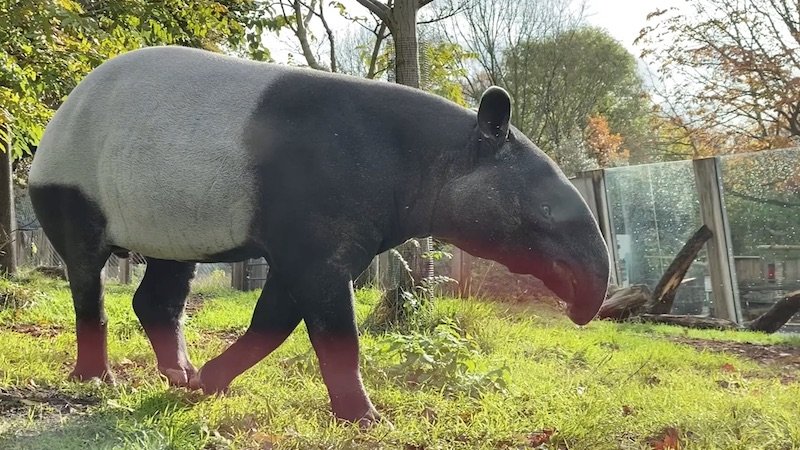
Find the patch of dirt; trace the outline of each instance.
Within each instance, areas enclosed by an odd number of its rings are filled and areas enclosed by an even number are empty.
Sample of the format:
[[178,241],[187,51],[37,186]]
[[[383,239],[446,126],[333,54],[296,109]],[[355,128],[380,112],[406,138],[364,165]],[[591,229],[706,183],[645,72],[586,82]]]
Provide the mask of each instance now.
[[52,388],[31,385],[21,388],[17,387],[5,388],[0,388],[0,417],[9,417],[24,414],[32,407],[41,407],[62,414],[71,414],[80,412],[99,403],[100,399],[89,396],[79,396],[67,394]]
[[206,300],[205,296],[198,294],[190,294],[186,301],[184,312],[185,316],[193,316],[197,312],[203,307]]
[[243,335],[245,331],[227,330],[205,330],[204,333],[213,335],[222,340],[228,344],[232,344],[236,341]]
[[54,337],[60,334],[64,331],[63,327],[56,325],[41,326],[32,324],[11,324],[7,328],[13,332],[30,335],[36,337]]
[[705,350],[714,352],[727,353],[743,357],[764,365],[779,369],[784,383],[794,382],[800,379],[800,347],[784,345],[769,345],[748,343],[684,338],[673,338],[674,341],[691,346],[699,350]]

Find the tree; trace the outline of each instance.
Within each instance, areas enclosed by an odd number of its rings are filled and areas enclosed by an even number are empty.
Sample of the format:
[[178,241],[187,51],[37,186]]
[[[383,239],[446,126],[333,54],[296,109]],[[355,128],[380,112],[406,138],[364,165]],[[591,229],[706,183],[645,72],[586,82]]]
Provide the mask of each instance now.
[[608,121],[604,115],[596,114],[589,117],[587,126],[585,130],[585,144],[588,152],[597,162],[600,167],[612,167],[626,162],[629,157],[629,152],[622,147],[623,139],[620,134],[611,132]]
[[[451,42],[459,44],[474,57],[477,67],[471,67],[465,80],[469,94],[476,102],[486,88],[493,84],[507,87],[514,84],[511,79],[518,74],[509,71],[507,66],[503,63],[504,56],[526,43],[548,38],[580,25],[584,18],[584,9],[582,0],[468,0],[463,13],[441,23],[439,27]],[[450,3],[437,3],[444,11],[456,9],[451,0]],[[516,98],[516,93],[512,92],[512,97]]]
[[380,19],[389,31],[393,40],[395,58],[394,63],[395,79],[397,83],[413,87],[420,87],[419,54],[417,28],[417,18],[419,10],[434,0],[388,0],[388,3],[382,3],[376,0],[356,0],[363,6]]
[[740,150],[755,150],[787,146],[800,137],[800,3],[786,0],[687,0],[685,8],[658,10],[648,16],[649,25],[643,29],[637,42],[644,48],[642,56],[658,67],[661,83],[657,87],[669,106],[665,111],[669,116],[686,123],[690,133],[711,129],[725,134],[726,138],[717,151],[721,153]]
[[516,126],[553,158],[566,173],[574,173],[596,164],[587,155],[585,133],[592,115],[603,115],[611,132],[620,134],[623,140],[622,146],[634,153],[638,136],[643,132],[649,108],[648,99],[637,71],[636,59],[605,31],[595,28],[583,27],[562,32],[553,36],[522,43],[506,51],[502,64],[508,88],[515,100],[513,111]]
[[[337,2],[330,2],[327,6],[324,0],[286,0],[276,3],[281,12],[280,18],[281,27],[275,27],[273,31],[279,31],[284,28],[288,28],[295,36],[300,46],[300,52],[310,68],[327,71],[338,72],[337,54],[336,43],[333,30],[330,25],[326,16],[326,10],[332,7],[338,8],[340,13],[344,14],[344,5]],[[320,56],[314,47],[317,42],[316,36],[311,29],[312,22],[315,18],[323,28],[325,35],[325,40],[329,44],[328,53],[329,64],[326,65],[320,62]]]

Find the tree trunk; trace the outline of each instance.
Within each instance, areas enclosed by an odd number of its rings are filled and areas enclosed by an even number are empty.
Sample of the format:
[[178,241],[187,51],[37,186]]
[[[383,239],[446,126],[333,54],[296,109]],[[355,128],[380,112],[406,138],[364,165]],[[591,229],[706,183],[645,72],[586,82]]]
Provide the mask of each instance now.
[[643,321],[662,324],[675,325],[692,328],[701,329],[736,330],[739,329],[737,324],[728,320],[724,319],[711,318],[699,316],[661,314],[660,314],[643,314],[637,317]]
[[626,288],[616,289],[613,293],[609,290],[609,296],[603,303],[598,313],[598,317],[601,319],[623,320],[641,313],[645,304],[651,300],[652,296],[649,288],[645,285],[634,285]]
[[[395,55],[395,79],[396,83],[415,88],[420,88],[420,78],[416,18],[417,20],[418,0],[397,0],[392,8],[390,17],[387,24],[394,41]],[[388,297],[394,299],[397,305],[401,305],[403,301],[401,292],[413,292],[414,283],[419,283],[424,275],[420,262],[420,249],[411,244],[405,244],[398,249],[408,265],[412,270],[411,276],[401,276],[398,281],[397,288],[387,293]],[[393,257],[393,264],[400,266],[392,268],[395,270],[403,270],[403,266]]]
[[747,329],[754,331],[760,331],[768,333],[773,333],[777,331],[797,313],[800,309],[800,291],[795,291],[788,294],[782,299],[777,302],[772,308],[762,315],[748,324]]
[[395,53],[395,75],[397,84],[420,88],[420,77],[417,30],[417,24],[418,0],[397,0],[392,10],[391,19],[388,25],[394,41]]
[[653,297],[647,306],[647,312],[653,314],[668,314],[671,310],[675,297],[676,292],[691,264],[708,239],[712,238],[712,232],[706,225],[702,225],[686,243],[677,255],[659,281],[653,292]]
[[2,148],[0,152],[0,273],[11,275],[16,274],[16,248],[14,240],[16,228],[16,220],[14,204],[13,183],[13,172],[12,165],[13,157],[11,137],[11,131],[9,125],[1,125],[4,129],[3,135],[7,136],[6,142],[2,142]]

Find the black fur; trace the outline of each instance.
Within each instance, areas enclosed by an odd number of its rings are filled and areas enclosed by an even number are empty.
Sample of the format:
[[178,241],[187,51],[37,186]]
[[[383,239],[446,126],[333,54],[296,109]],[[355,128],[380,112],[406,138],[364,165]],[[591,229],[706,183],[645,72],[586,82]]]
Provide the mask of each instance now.
[[104,310],[101,271],[112,250],[105,244],[105,228],[106,220],[99,208],[75,188],[55,186],[31,186],[30,194],[36,215],[53,246],[66,263],[76,317],[76,333],[78,352],[76,365],[70,377],[80,379],[111,378],[107,356],[107,318]]
[[[147,258],[147,268],[143,279],[133,297],[133,308],[149,339],[157,357],[159,367],[163,372],[167,369],[183,371],[193,375],[195,371],[189,360],[182,328],[181,320],[187,296],[190,289],[190,282],[195,272],[195,263],[169,261]],[[180,380],[169,379],[177,384],[181,384]]]

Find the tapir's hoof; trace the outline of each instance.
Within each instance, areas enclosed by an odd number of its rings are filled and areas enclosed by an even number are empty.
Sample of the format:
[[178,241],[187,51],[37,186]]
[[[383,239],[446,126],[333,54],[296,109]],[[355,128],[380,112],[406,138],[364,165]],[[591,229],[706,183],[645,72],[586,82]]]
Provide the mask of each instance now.
[[350,418],[339,417],[343,421],[357,424],[361,430],[368,430],[377,426],[380,425],[386,426],[391,429],[394,429],[393,424],[387,419],[381,416],[373,406],[369,410],[358,419],[354,420]]
[[190,387],[191,380],[196,376],[197,370],[189,363],[185,368],[168,368],[160,366],[157,368],[161,374],[166,377],[171,386],[182,387]]
[[116,385],[116,381],[114,375],[108,368],[100,369],[87,369],[76,367],[69,375],[68,379],[72,381],[87,382],[95,382],[104,383],[112,386]]
[[225,394],[228,390],[228,384],[215,379],[216,377],[210,376],[213,372],[204,367],[195,373],[190,379],[188,385],[190,389],[202,389],[204,393],[208,395],[217,394]]

